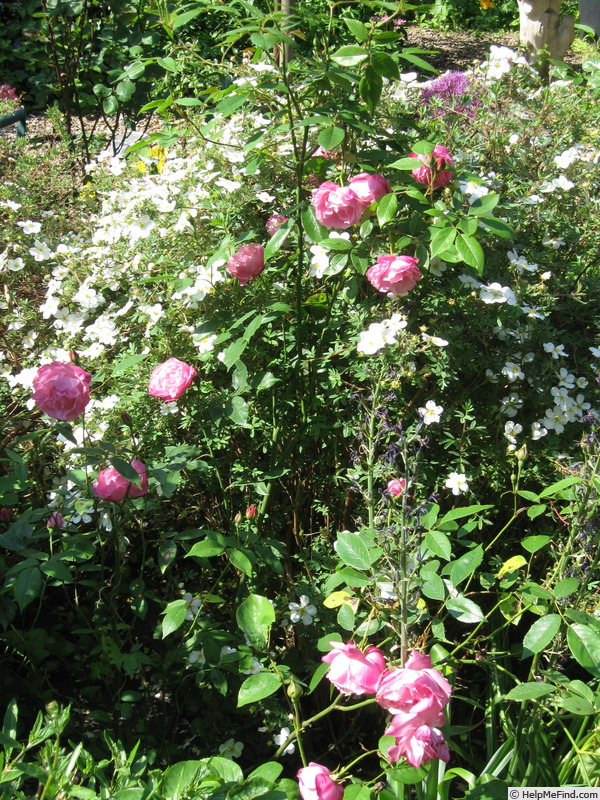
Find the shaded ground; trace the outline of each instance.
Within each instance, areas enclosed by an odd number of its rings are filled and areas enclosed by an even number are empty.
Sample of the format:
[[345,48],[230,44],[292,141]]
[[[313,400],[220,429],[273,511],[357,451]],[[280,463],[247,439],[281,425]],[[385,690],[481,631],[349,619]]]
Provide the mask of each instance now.
[[[425,57],[428,62],[442,72],[448,70],[465,70],[475,63],[487,59],[491,45],[505,46],[515,50],[519,49],[519,38],[518,33],[469,31],[440,31],[412,25],[407,27],[408,45],[418,47],[427,50],[438,51],[433,54]],[[564,61],[574,67],[580,66],[582,60],[581,55],[569,50],[565,56]]]
[[[424,28],[416,25],[410,25],[405,28],[407,35],[407,45],[429,51],[423,58],[441,72],[448,70],[465,70],[488,57],[491,45],[504,46],[516,50],[520,47],[518,33],[498,32],[464,31],[459,30],[445,31]],[[29,116],[27,123],[28,138],[57,138],[57,134],[50,120],[44,114]],[[564,59],[566,63],[576,68],[581,67],[582,55],[569,50]],[[16,136],[16,126],[0,129],[0,138]],[[403,71],[410,71],[414,68],[407,61]],[[92,125],[93,119],[88,124]]]

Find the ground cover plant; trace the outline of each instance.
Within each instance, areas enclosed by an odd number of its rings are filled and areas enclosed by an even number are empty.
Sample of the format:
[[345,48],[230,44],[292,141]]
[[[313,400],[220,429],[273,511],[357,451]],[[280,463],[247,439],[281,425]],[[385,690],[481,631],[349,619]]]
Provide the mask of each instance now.
[[599,784],[598,469],[598,127],[594,60],[575,76],[557,63],[547,83],[514,52],[500,47],[469,73],[433,74],[416,49],[402,46],[401,8],[373,5],[366,16],[322,17],[308,8],[291,31],[277,14],[234,3],[235,28],[224,35],[220,82],[198,93],[184,94],[189,55],[158,56],[171,76],[145,106],[166,116],[164,131],[95,153],[81,181],[41,180],[21,142],[5,145],[2,159],[10,169],[0,190],[3,283],[1,396],[4,408],[0,492],[2,687],[4,756],[0,797],[125,799],[265,796],[269,799],[501,798],[512,787]]

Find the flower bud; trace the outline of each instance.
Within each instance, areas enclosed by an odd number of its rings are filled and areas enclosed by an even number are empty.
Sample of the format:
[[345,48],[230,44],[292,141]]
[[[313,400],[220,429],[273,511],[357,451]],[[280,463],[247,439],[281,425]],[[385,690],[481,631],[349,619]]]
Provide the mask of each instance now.
[[524,444],[520,449],[515,452],[515,456],[518,461],[523,462],[527,459],[528,455],[528,453],[526,445]]

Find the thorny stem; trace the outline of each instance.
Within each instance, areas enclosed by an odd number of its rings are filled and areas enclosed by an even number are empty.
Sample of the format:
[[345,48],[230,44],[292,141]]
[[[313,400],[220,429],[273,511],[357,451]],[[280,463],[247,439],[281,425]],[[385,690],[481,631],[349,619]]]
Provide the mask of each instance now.
[[53,749],[52,764],[49,766],[47,778],[38,800],[44,800],[49,790],[51,785],[54,780],[56,768],[60,752],[60,733],[57,732]]
[[[553,578],[562,578],[566,560],[570,557],[574,540],[579,532],[579,525],[573,520],[566,545],[562,550],[560,558],[553,575]],[[600,464],[600,458],[596,457],[591,473],[587,479],[587,485],[583,496],[579,504],[579,511],[577,523],[585,519],[585,510],[588,504],[589,499]],[[597,563],[600,557],[600,551],[596,547],[596,551],[589,569],[587,576],[582,580],[578,590],[578,597],[581,597],[586,590],[588,582],[593,574]]]
[[293,706],[294,712],[293,716],[294,730],[303,766],[307,766],[308,763],[304,749],[303,742],[301,734],[303,730],[303,727],[300,723],[300,711],[298,698],[295,694],[290,698]]
[[376,447],[378,438],[375,433],[376,423],[377,406],[379,397],[380,387],[383,369],[375,385],[369,418],[368,433],[367,456],[367,494],[368,516],[368,525],[371,530],[375,527],[374,475],[374,470]]
[[[375,749],[376,750],[372,750],[364,752],[336,773],[336,777],[339,779],[346,773],[350,771],[354,766],[356,764],[366,757],[376,754],[379,751]],[[378,779],[375,777],[374,782]]]
[[298,741],[299,749],[304,766],[307,763],[303,753],[301,741],[301,733],[314,723],[334,710],[346,712],[355,710],[375,703],[375,697],[349,706],[340,706],[343,695],[339,694],[333,702],[324,709],[302,723],[300,723],[300,711],[297,698],[293,697],[291,699],[294,710],[293,720],[294,726],[294,730],[278,748],[274,757],[279,757],[294,739]]
[[[408,588],[409,584],[408,571],[408,535],[406,520],[409,481],[405,479],[404,491],[402,493],[400,532],[400,556],[401,578],[400,599],[401,621],[401,667],[404,668],[408,657]],[[401,437],[403,462],[406,470],[408,462],[408,456],[405,437],[402,433]]]

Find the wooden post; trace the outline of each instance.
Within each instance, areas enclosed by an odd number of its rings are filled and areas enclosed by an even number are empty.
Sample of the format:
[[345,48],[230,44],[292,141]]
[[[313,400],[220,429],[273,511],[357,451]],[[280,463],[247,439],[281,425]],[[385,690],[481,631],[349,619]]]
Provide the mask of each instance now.
[[561,59],[574,40],[574,18],[570,15],[560,16],[561,0],[518,0],[520,19],[520,43],[524,46],[528,60],[532,63],[539,58],[541,50],[547,52],[548,57],[554,59]]
[[[295,0],[278,0],[275,4],[275,11],[281,11],[283,16],[282,23],[282,30],[288,34],[294,24],[293,15],[295,7]],[[277,48],[276,57],[281,66],[290,62],[294,54],[294,47],[290,44],[286,44],[281,47]]]

